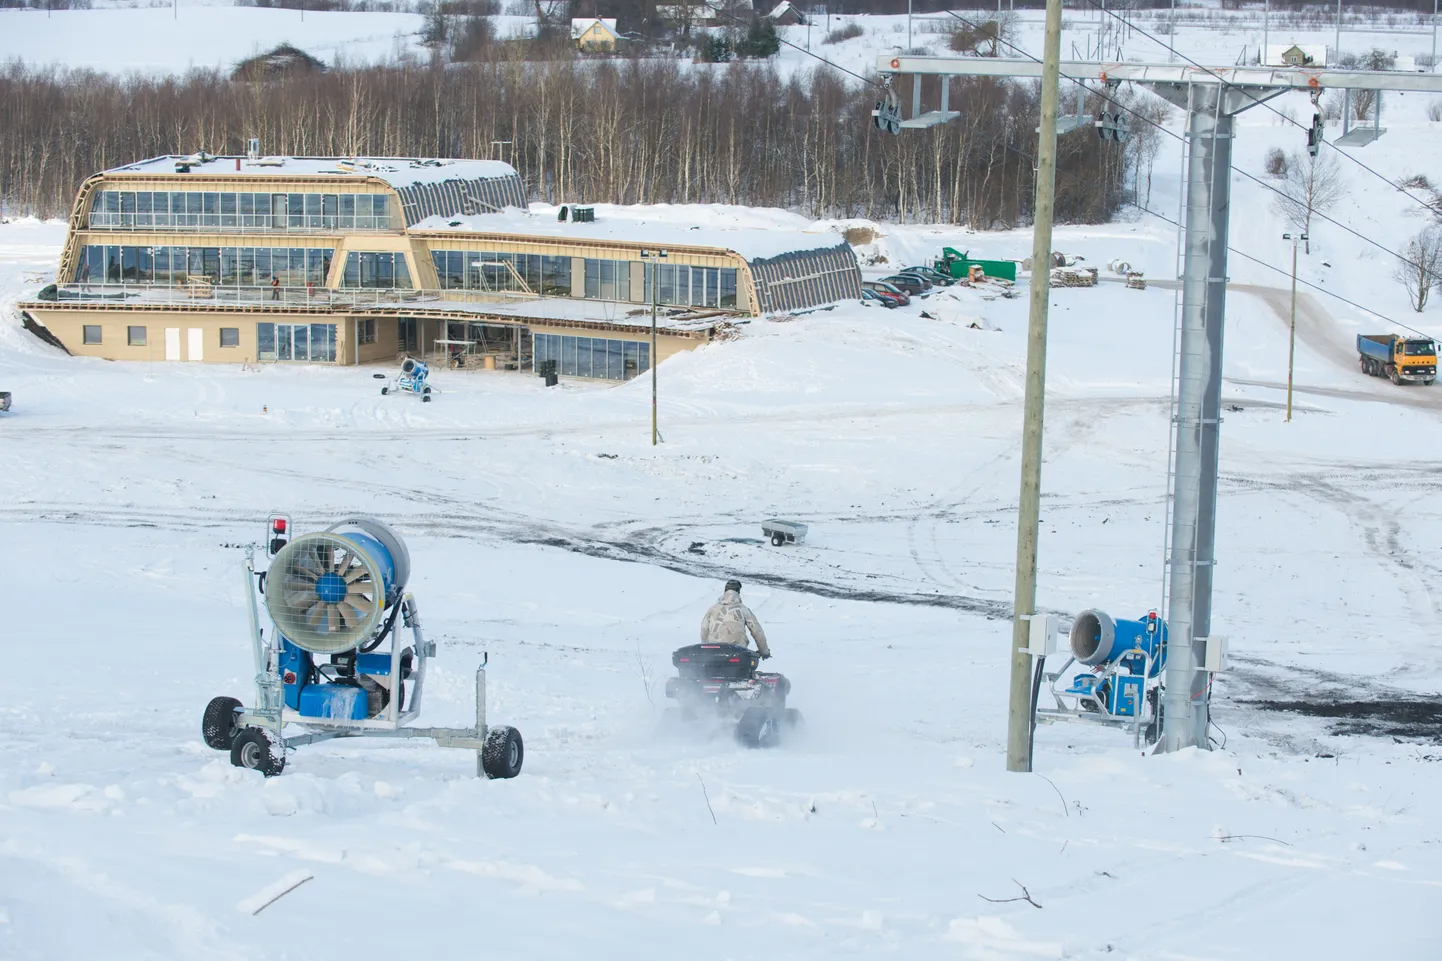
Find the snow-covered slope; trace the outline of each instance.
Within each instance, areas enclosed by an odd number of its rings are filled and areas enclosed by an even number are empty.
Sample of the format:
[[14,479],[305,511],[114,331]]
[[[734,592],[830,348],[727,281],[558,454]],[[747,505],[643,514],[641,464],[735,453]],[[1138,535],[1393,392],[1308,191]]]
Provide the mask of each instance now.
[[[1436,957],[1442,930],[1432,908],[1441,879],[1438,748],[1424,739],[1339,735],[1330,721],[1260,710],[1255,699],[1369,701],[1385,712],[1442,678],[1433,585],[1442,566],[1436,463],[1442,395],[1365,378],[1307,337],[1298,348],[1298,414],[1285,425],[1274,383],[1285,378],[1286,332],[1278,313],[1256,293],[1231,294],[1215,627],[1231,637],[1235,668],[1216,683],[1216,751],[1143,759],[1124,734],[1075,726],[1038,730],[1036,777],[1001,770],[1026,300],[965,295],[892,311],[845,305],[795,320],[749,322],[741,338],[669,360],[660,369],[662,447],[649,447],[649,384],[543,386],[519,374],[437,372],[438,402],[379,396],[370,369],[119,363],[67,358],[7,324],[0,335],[0,387],[16,395],[1,423],[8,695],[0,702],[0,957],[273,958],[346,954],[746,958],[1109,958]],[[472,756],[423,744],[335,743],[301,749],[280,779],[237,771],[199,741],[199,713],[213,694],[250,695],[238,550],[276,508],[292,511],[302,531],[357,511],[387,518],[409,539],[415,591],[440,650],[424,721],[466,724],[473,668],[490,652],[490,714],[527,736],[527,769],[514,782],[475,781]],[[1173,292],[1112,284],[1053,292],[1040,598],[1047,608],[1139,614],[1159,601]],[[740,576],[808,723],[804,738],[775,752],[667,739],[657,732],[670,650],[693,639],[701,614],[730,575]],[[1146,222],[1060,231],[1057,246],[1099,263],[1120,256],[1160,272],[1169,261],[1166,232]],[[1002,256],[1026,251],[1025,235],[884,226],[876,247],[893,266],[947,242]],[[59,250],[60,224],[0,225],[0,284],[12,299]],[[806,546],[779,551],[760,542],[759,520],[776,513],[812,524]],[[254,896],[299,872],[314,878],[253,917]]]

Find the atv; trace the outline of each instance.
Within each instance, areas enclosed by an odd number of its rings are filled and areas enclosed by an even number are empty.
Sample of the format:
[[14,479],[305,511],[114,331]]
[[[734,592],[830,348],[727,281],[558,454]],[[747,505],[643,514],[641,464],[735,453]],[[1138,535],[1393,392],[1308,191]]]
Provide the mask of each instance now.
[[667,711],[671,719],[694,728],[723,728],[733,726],[736,739],[747,747],[771,747],[779,743],[783,734],[798,727],[802,720],[800,712],[785,705],[791,686],[785,675],[758,671],[759,654],[744,646],[724,644],[695,644],[675,650],[672,659],[679,676],[667,679],[665,691],[667,697],[677,701],[678,706]]

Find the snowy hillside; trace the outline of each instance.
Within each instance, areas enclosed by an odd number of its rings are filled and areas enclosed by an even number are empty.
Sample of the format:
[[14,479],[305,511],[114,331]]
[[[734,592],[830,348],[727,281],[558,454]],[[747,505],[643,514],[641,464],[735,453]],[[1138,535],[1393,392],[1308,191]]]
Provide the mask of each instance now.
[[[1434,504],[1442,395],[1365,378],[1305,337],[1298,353],[1299,415],[1284,425],[1275,383],[1285,378],[1286,329],[1265,299],[1231,295],[1215,618],[1231,636],[1236,668],[1217,681],[1215,752],[1142,759],[1122,734],[1073,726],[1038,730],[1036,777],[1001,772],[1025,301],[944,295],[893,312],[848,305],[790,322],[753,320],[739,339],[675,358],[660,367],[662,447],[648,446],[648,385],[543,387],[529,376],[440,372],[437,404],[378,395],[369,369],[128,364],[66,358],[8,324],[0,341],[0,387],[16,394],[4,430],[9,661],[23,667],[0,713],[0,953],[7,957],[279,958],[355,951],[550,958],[684,955],[702,958],[1092,958],[1435,957],[1442,931],[1430,908],[1441,879],[1436,731],[1404,725],[1410,696],[1437,691],[1441,513]],[[238,550],[272,508],[293,511],[303,531],[359,511],[395,522],[411,544],[415,590],[440,649],[424,721],[467,724],[472,670],[490,653],[491,715],[527,736],[527,769],[513,782],[476,781],[471,755],[420,744],[314,745],[273,781],[235,769],[199,741],[199,712],[212,695],[250,693]],[[1140,614],[1159,598],[1173,292],[1102,287],[1054,292],[1040,598],[1047,608]],[[693,640],[701,613],[730,575],[740,576],[808,722],[804,738],[775,752],[665,738],[657,731],[671,649]],[[1099,263],[1121,255],[1163,277],[1170,236],[1147,223],[1059,232],[1058,246]],[[11,299],[57,256],[63,227],[21,222],[0,227],[0,280]],[[912,260],[943,242],[1016,255],[1026,237],[883,225],[874,254]],[[1259,698],[1325,702],[1334,697],[1377,704],[1378,718],[1334,721],[1260,709]],[[758,521],[776,514],[812,524],[806,546],[782,551],[760,543]],[[313,879],[253,917],[277,883]],[[346,922],[355,908],[397,924]],[[1373,924],[1343,923],[1337,904]]]
[[[1299,299],[1295,420],[1284,424],[1289,277],[1291,251],[1269,192],[1234,176],[1214,619],[1233,656],[1213,690],[1214,750],[1144,758],[1126,734],[1082,724],[1039,727],[1035,776],[1003,772],[1027,298],[955,289],[893,311],[856,305],[742,324],[740,337],[667,360],[659,369],[661,446],[650,446],[650,384],[612,387],[485,371],[436,371],[437,402],[378,394],[375,368],[122,363],[68,357],[20,329],[12,305],[52,278],[65,232],[61,223],[0,222],[0,388],[15,396],[0,424],[7,695],[0,702],[0,959],[265,959],[362,955],[536,959],[1118,959],[1140,961],[1442,957],[1442,722],[1442,604],[1442,386],[1401,388],[1357,371],[1354,334],[1413,328],[1442,336],[1442,302],[1413,313],[1383,251],[1334,224],[1316,223],[1299,276],[1362,306],[1305,291]],[[522,730],[528,756],[515,781],[477,781],[473,754],[424,742],[333,742],[299,749],[278,779],[240,770],[201,742],[200,712],[213,695],[252,696],[239,544],[256,541],[269,511],[290,511],[303,532],[364,512],[396,525],[413,555],[412,589],[438,647],[422,722],[470,724],[475,667],[489,654],[490,719]],[[1116,224],[1058,228],[1055,247],[1100,268],[1118,257],[1147,273],[1145,292],[1107,276],[1096,288],[1052,291],[1039,601],[1047,610],[1139,616],[1160,602],[1177,236],[1162,218],[1132,209]],[[385,59],[414,43],[413,14],[328,14],[185,5],[67,12],[0,11],[0,57],[148,72],[227,64],[285,39],[328,58]],[[694,641],[701,615],[730,576],[739,577],[807,721],[801,738],[769,752],[666,735],[660,721],[672,649]],[[1329,217],[1396,250],[1430,220],[1389,182],[1432,170],[1442,139],[1424,96],[1389,98],[1382,142],[1351,151],[1384,179],[1341,159],[1345,191]],[[715,207],[652,207],[637,216],[691,226],[875,231],[858,252],[872,277],[955,246],[989,258],[1029,256],[1030,233],[850,221],[813,223],[792,212]],[[1303,133],[1262,107],[1240,117],[1234,166],[1261,178],[1269,149],[1299,150]],[[1178,143],[1164,138],[1147,207],[1173,219],[1179,207]],[[872,18],[869,37],[813,49],[859,70],[906,19]],[[1184,32],[1182,47],[1231,62],[1256,32]],[[760,521],[773,515],[810,524],[806,545],[778,549],[761,540]],[[1346,42],[1426,49],[1422,34],[1353,35]],[[1311,109],[1299,95],[1272,105],[1303,120]],[[1021,20],[1029,49],[1039,49],[1037,22]],[[1068,44],[1096,24],[1077,17]]]

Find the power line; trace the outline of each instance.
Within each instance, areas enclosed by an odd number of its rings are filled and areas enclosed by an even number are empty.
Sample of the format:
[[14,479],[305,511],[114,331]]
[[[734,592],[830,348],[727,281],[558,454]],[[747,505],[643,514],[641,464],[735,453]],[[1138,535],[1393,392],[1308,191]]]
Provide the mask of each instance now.
[[[1432,335],[1400,322],[1372,308],[1367,307],[1323,287],[1299,277],[1297,283],[1312,289],[1400,328],[1430,339]],[[1290,271],[1263,260],[1229,245],[1228,251],[1254,263],[1280,274],[1290,277]],[[1182,227],[1177,221],[1148,207],[1132,202],[1132,206],[1175,227]]]
[[[778,30],[776,37],[778,41],[839,71],[871,85],[884,88],[885,85],[855,72],[813,52],[781,37]],[[721,15],[739,25],[749,28],[751,24],[731,14],[722,13]]]
[[[1239,85],[1230,83],[1214,70],[1201,64],[1182,53],[1173,46],[1123,18],[1114,11],[1108,9],[1098,0],[1083,0],[1103,13],[1125,24],[1128,28],[1151,40],[1195,67],[1214,77],[1224,85],[1238,91],[1253,101],[1254,105],[1261,106],[1302,130],[1311,129],[1277,109]],[[1417,196],[1370,166],[1360,159],[1344,151],[1329,141],[1322,140],[1327,146],[1431,212],[1436,212],[1431,204]]]
[[[1333,225],[1365,242],[1374,246],[1405,264],[1423,270],[1423,266],[1383,244],[1318,210],[1308,207],[1309,216]],[[1162,133],[1185,144],[1184,136],[1168,129],[1160,123],[1144,115],[1135,109],[1112,98],[1108,98],[1115,107],[1150,125]],[[1242,169],[1233,166],[1232,171],[1291,203],[1299,203],[1296,199],[1274,185]],[[998,33],[996,42],[1004,45],[1034,62],[1041,63],[1039,59],[1027,51],[1001,38]],[[949,15],[974,29],[980,29],[978,24],[948,10]],[[1081,79],[1062,74],[1064,78],[1085,89],[1085,82]]]

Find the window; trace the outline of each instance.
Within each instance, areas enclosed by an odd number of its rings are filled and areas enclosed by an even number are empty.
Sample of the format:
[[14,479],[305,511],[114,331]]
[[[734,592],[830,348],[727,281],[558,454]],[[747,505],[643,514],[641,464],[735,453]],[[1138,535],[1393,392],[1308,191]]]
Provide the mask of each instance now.
[[147,342],[147,328],[143,326],[127,326],[127,342],[129,346],[146,346]]
[[359,345],[375,344],[377,338],[376,331],[376,320],[372,318],[357,320],[357,341]]
[[234,348],[239,347],[239,329],[231,327],[222,327],[219,334],[220,340],[220,347],[225,348]]
[[600,260],[588,258],[585,261],[585,297],[590,298],[617,301],[630,301],[630,262],[604,259]]
[[548,362],[555,362],[558,374],[620,381],[629,380],[648,370],[650,366],[649,343],[602,338],[543,334],[535,334],[533,340],[534,364],[539,365]]
[[102,343],[101,325],[83,325],[83,344],[88,345],[98,345]]
[[276,359],[276,325],[272,323],[257,323],[257,359]]
[[405,257],[403,253],[377,252],[352,252],[347,255],[341,286],[348,288],[409,289],[412,285]]

